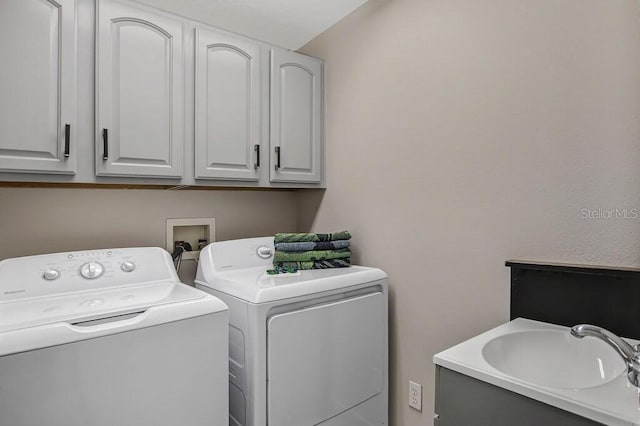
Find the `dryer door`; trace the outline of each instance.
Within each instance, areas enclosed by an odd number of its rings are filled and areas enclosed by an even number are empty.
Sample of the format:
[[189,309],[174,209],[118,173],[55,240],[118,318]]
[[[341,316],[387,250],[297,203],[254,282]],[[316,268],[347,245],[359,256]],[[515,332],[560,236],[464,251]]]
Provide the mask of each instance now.
[[273,316],[268,320],[268,426],[299,426],[316,425],[351,408],[381,392],[384,384],[385,325],[384,295],[379,292]]

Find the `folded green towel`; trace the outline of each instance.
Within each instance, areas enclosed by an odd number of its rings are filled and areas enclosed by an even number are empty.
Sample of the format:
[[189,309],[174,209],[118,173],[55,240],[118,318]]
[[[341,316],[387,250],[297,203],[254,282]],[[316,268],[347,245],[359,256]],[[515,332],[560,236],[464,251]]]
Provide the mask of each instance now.
[[349,257],[344,259],[333,259],[320,261],[298,262],[276,262],[273,268],[277,271],[304,270],[319,269],[345,268],[351,266],[351,261]]
[[352,237],[349,231],[341,231],[339,232],[326,234],[308,233],[279,233],[275,235],[274,241],[275,243],[292,242],[318,242],[325,241],[348,240]]
[[350,248],[350,242],[347,240],[337,240],[335,241],[311,242],[299,242],[277,243],[275,245],[275,249],[279,251],[292,252],[296,252],[318,250],[333,250],[346,248]]
[[275,251],[274,260],[274,264],[277,262],[304,262],[349,258],[351,257],[351,249],[340,249],[338,250],[319,250],[300,252],[289,252]]
[[[300,269],[296,266],[285,266],[281,263],[274,265],[274,268],[266,271],[267,274],[270,275],[284,274],[291,273],[295,273]],[[290,262],[295,264],[297,262]]]

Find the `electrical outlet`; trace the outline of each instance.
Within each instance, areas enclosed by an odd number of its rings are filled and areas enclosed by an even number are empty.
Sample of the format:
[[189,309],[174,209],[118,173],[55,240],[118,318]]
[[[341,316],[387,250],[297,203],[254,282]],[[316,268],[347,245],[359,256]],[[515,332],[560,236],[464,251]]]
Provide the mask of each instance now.
[[409,381],[409,406],[419,411],[422,411],[422,385],[411,381]]

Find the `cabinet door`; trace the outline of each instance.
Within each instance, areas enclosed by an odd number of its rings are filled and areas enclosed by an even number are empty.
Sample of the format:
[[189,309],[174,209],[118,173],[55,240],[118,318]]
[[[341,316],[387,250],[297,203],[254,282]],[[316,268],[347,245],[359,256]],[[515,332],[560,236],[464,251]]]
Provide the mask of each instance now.
[[236,179],[241,180],[259,180],[261,163],[260,154],[261,97],[260,93],[261,55],[260,44],[224,33],[197,27],[196,32],[196,115],[195,153],[196,178]]
[[180,20],[115,1],[99,0],[97,5],[96,114],[97,129],[96,136],[96,175],[167,177],[182,177],[184,130],[183,126],[184,104],[184,89],[183,26]]
[[271,59],[271,132],[270,174],[271,181],[278,182],[321,182],[323,106],[322,97],[323,87],[322,62],[316,59],[295,53],[273,48]]
[[2,59],[0,70],[0,128],[2,132],[0,139],[0,171],[74,174],[76,170],[76,142],[75,103],[76,57],[75,0],[0,0],[0,27],[3,35],[0,39],[0,52]]
[[462,425],[485,426],[538,426],[542,425],[555,426],[602,426],[602,423],[591,420],[531,398],[516,393],[440,366],[436,366],[435,407],[436,416],[434,420],[434,426],[457,426]]

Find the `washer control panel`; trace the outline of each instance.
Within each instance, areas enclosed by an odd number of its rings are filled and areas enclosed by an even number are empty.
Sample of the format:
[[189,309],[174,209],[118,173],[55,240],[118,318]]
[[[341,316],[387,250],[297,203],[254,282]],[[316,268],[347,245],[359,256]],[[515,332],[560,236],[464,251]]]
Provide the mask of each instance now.
[[0,302],[70,292],[162,281],[178,281],[170,256],[164,249],[153,248],[129,248],[60,253],[22,257],[0,261]]
[[51,269],[46,269],[43,273],[43,277],[45,280],[52,281],[58,279],[60,276],[60,271],[56,269],[50,268]]
[[134,262],[130,261],[124,261],[121,265],[121,267],[122,271],[127,272],[132,272],[135,270],[136,266]]
[[104,270],[104,266],[100,263],[96,261],[89,261],[85,263],[80,267],[80,273],[84,278],[89,279],[94,279],[99,277],[103,274]]

